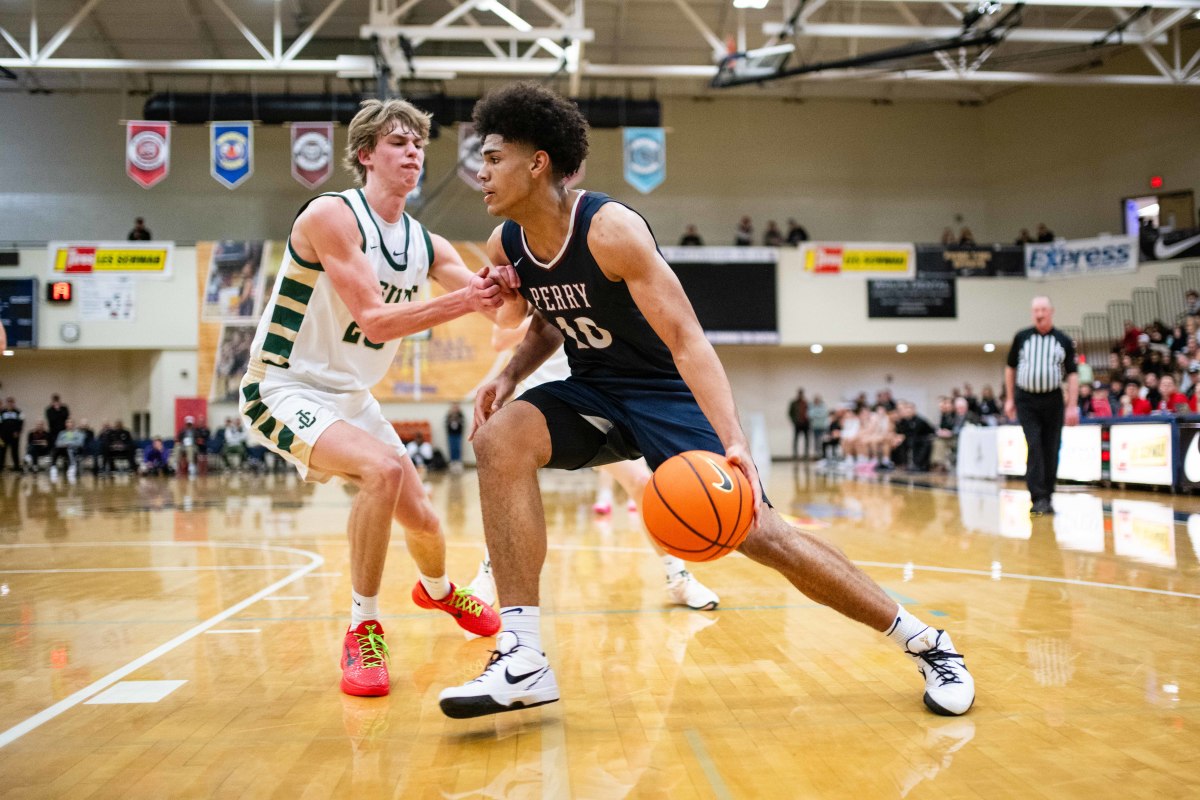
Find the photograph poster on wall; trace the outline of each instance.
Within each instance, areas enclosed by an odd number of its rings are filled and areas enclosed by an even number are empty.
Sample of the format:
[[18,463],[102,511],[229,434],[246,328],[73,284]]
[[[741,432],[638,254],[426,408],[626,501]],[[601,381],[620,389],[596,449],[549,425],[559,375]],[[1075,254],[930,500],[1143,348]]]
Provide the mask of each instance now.
[[957,312],[955,280],[947,278],[916,278],[911,280],[868,280],[868,317],[873,319],[882,318],[957,318]]

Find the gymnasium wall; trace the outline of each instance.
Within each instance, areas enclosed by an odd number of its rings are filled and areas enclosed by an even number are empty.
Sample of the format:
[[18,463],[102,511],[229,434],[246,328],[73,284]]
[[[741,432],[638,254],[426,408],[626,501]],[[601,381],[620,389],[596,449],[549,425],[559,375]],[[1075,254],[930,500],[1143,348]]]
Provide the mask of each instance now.
[[[1052,88],[1021,89],[981,107],[902,101],[890,106],[847,100],[788,101],[741,96],[662,99],[668,131],[667,182],[643,198],[621,180],[620,131],[595,130],[585,187],[614,194],[642,209],[664,242],[675,241],[686,223],[696,223],[710,244],[728,244],[738,215],[751,214],[760,235],[766,219],[798,218],[814,237],[830,239],[933,240],[960,215],[980,240],[1011,240],[1019,229],[1046,220],[1061,236],[1080,237],[1118,229],[1120,197],[1143,192],[1150,174],[1163,174],[1168,190],[1200,187],[1200,105],[1187,89]],[[158,237],[180,241],[283,237],[296,209],[311,194],[289,176],[287,129],[270,125],[256,128],[256,174],[241,188],[230,192],[209,177],[205,126],[175,126],[171,175],[152,191],[139,188],[123,172],[124,129],[117,121],[140,116],[141,98],[99,94],[26,95],[0,93],[0,136],[7,148],[0,165],[0,241],[123,237],[139,214]],[[455,178],[442,180],[455,161],[456,131],[448,129],[429,147],[427,193],[436,196],[418,213],[431,228],[454,239],[482,240],[493,226],[476,194]],[[349,185],[341,173],[328,188]],[[343,146],[345,130],[336,130],[336,145]]]

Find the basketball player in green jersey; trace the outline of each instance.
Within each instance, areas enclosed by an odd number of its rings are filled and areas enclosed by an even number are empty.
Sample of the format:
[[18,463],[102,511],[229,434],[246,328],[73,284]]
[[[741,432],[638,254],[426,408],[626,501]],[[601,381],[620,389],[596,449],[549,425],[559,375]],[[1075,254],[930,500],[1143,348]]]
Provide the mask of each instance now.
[[[429,133],[430,117],[405,101],[366,101],[349,126],[346,160],[362,187],[319,196],[304,206],[293,224],[281,270],[253,341],[249,366],[241,387],[242,413],[252,436],[294,465],[305,480],[322,481],[338,475],[360,486],[348,520],[352,589],[351,623],[343,641],[341,689],[352,695],[384,695],[390,690],[385,645],[377,602],[393,519],[404,526],[407,546],[421,576],[411,593],[418,606],[440,609],[454,616],[463,629],[486,637],[500,628],[495,610],[446,579],[445,545],[439,521],[401,441],[369,391],[391,366],[401,338],[474,311],[513,316],[513,326],[522,318],[524,302],[492,277],[496,267],[470,273],[447,240],[431,234],[405,211],[406,197],[417,185]],[[430,278],[448,291],[432,300],[417,299]]]
[[[477,679],[442,691],[439,706],[450,717],[474,717],[558,701],[557,681],[540,644],[539,578],[548,545],[536,473],[542,467],[574,469],[643,456],[652,470],[672,455],[694,449],[722,452],[744,472],[755,492],[755,523],[739,551],[751,559],[778,571],[809,598],[888,635],[915,663],[925,680],[924,703],[937,714],[963,715],[974,703],[974,680],[945,632],[927,626],[901,607],[830,542],[787,525],[769,504],[760,503],[761,488],[723,367],[705,336],[679,281],[661,255],[647,223],[638,213],[602,194],[566,189],[565,182],[587,155],[587,123],[574,103],[536,83],[516,83],[494,91],[476,104],[473,121],[483,142],[480,177],[489,214],[506,219],[487,242],[492,263],[513,265],[522,296],[537,309],[526,337],[503,372],[477,392],[474,436],[485,530],[504,623],[493,658]],[[509,403],[516,385],[564,343],[572,373],[568,379],[542,384]]]

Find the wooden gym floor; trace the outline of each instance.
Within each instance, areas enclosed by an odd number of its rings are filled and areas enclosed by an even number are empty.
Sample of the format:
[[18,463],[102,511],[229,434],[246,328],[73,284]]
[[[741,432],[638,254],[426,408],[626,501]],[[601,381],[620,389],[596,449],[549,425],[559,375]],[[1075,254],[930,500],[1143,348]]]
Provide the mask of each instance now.
[[[350,698],[339,693],[337,661],[350,592],[343,531],[351,495],[342,485],[305,486],[290,475],[59,482],[5,474],[0,482],[0,795],[6,798],[256,797],[297,798],[920,798],[1175,798],[1200,794],[1200,516],[1188,519],[1197,502],[1161,494],[1064,491],[1057,496],[1058,516],[1029,522],[1019,484],[933,487],[858,478],[829,478],[777,463],[769,489],[779,509],[839,544],[894,596],[924,618],[951,630],[978,682],[977,706],[964,718],[938,718],[924,710],[916,668],[882,637],[808,601],[779,578],[739,556],[694,569],[723,598],[719,612],[694,612],[665,605],[661,570],[624,507],[605,520],[592,517],[590,475],[544,474],[552,544],[544,577],[544,637],[564,695],[560,704],[466,722],[444,719],[435,702],[440,688],[472,678],[484,663],[491,640],[466,641],[446,616],[417,609],[407,597],[416,574],[396,534],[381,599],[392,657],[393,693],[382,699]],[[482,537],[475,475],[434,477],[432,493],[446,525],[451,578],[466,582],[474,575]]]

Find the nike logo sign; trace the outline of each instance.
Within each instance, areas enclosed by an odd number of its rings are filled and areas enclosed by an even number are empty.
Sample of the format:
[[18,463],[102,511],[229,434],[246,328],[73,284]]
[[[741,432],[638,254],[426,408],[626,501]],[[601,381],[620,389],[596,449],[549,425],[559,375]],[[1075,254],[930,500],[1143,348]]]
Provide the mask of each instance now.
[[377,249],[380,247],[377,245],[372,245],[368,248],[371,249]]
[[523,614],[523,608],[516,607],[514,608],[507,609],[502,612],[502,615],[515,614]]
[[733,482],[730,476],[711,459],[705,459],[716,472],[721,481],[709,484],[720,491],[727,492],[731,492],[733,488]]
[[392,251],[392,256],[395,257],[400,257],[404,256],[404,252],[398,252]]
[[513,674],[506,669],[505,674],[506,681],[510,684],[516,684],[542,672],[545,668],[539,668],[523,675],[514,676]]
[[1200,244],[1200,234],[1177,242],[1171,245],[1166,245],[1161,237],[1155,242],[1154,249],[1154,254],[1157,259],[1162,260],[1168,260],[1190,248]]
[[362,604],[358,601],[356,599],[352,598],[352,600],[355,604],[356,606],[360,606],[360,608]]

